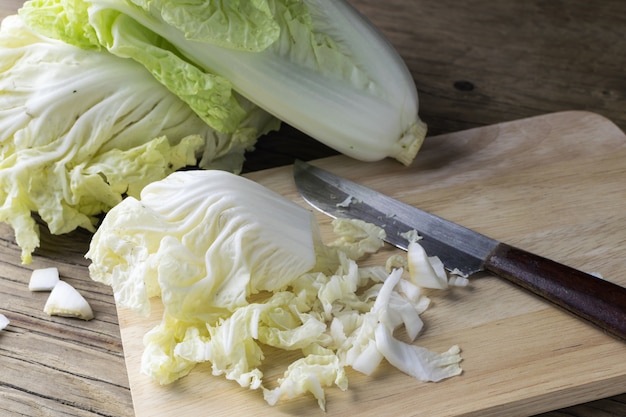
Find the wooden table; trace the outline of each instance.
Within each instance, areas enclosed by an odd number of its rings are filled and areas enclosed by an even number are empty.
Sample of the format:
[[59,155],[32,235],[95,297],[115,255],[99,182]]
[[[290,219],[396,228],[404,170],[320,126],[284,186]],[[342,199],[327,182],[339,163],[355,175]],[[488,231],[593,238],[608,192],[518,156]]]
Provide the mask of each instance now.
[[[562,110],[589,110],[607,117],[626,131],[626,41],[622,29],[626,24],[626,4],[619,0],[588,1],[568,0],[559,3],[531,0],[525,2],[472,0],[463,2],[444,0],[390,0],[385,3],[369,0],[351,0],[353,4],[371,19],[389,38],[407,62],[416,80],[420,96],[421,117],[430,125],[430,136]],[[0,228],[0,311],[11,319],[11,327],[0,334],[0,415],[133,416],[133,409],[114,301],[109,288],[93,283],[85,273],[87,261],[83,258],[91,235],[81,230],[60,238],[43,233],[41,249],[37,252],[32,265],[22,266],[11,229],[3,224]],[[89,322],[48,317],[42,310],[47,295],[28,291],[27,284],[32,268],[59,266],[62,277],[83,292],[97,313],[96,320]],[[281,131],[261,139],[255,152],[249,155],[245,170],[252,171],[291,163],[294,157],[310,159],[331,155],[331,151],[285,125]],[[617,396],[546,413],[544,417],[572,416],[577,417],[626,416],[626,393]],[[13,13],[23,2],[19,0],[1,0],[0,17]],[[64,263],[57,264],[53,258],[63,254]]]

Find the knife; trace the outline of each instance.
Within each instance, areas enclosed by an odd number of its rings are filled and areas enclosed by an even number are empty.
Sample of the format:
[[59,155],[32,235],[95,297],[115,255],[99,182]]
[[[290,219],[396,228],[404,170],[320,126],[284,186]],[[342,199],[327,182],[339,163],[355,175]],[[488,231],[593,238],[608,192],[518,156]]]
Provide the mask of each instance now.
[[467,275],[482,271],[486,271],[520,286],[575,315],[595,325],[616,338],[626,341],[626,288],[606,280],[498,241],[402,202],[297,159],[294,164],[294,178],[296,186],[305,201],[328,216],[358,219],[380,226],[386,231],[385,241],[406,251],[409,243],[403,235],[414,230],[423,238],[419,242],[430,256],[437,255],[449,271],[456,269]]

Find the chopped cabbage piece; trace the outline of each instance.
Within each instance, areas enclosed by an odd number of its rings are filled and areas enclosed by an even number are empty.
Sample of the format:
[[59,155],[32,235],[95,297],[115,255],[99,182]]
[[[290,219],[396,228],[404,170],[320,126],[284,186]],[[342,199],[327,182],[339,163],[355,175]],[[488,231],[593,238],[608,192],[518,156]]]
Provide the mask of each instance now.
[[86,320],[90,320],[94,318],[93,312],[90,306],[86,300],[75,288],[65,281],[59,281],[52,290],[48,298],[44,307],[44,312],[52,316],[53,315],[67,317],[74,317]]
[[2,314],[0,314],[0,330],[4,330],[10,323],[9,319],[6,316]]
[[279,380],[279,387],[272,390],[265,389],[263,393],[266,401],[271,405],[276,404],[278,400],[284,398],[289,399],[310,391],[317,400],[320,407],[325,411],[325,396],[323,388],[334,384],[342,390],[346,390],[348,386],[348,380],[344,370],[335,355],[309,355],[304,358],[297,360],[290,365],[285,373],[284,377]]
[[459,354],[460,350],[458,346],[453,346],[446,352],[442,354],[438,354],[419,346],[405,343],[393,338],[391,331],[385,325],[381,324],[376,327],[375,335],[376,345],[379,350],[384,356],[386,360],[401,371],[422,381],[439,381],[445,378],[461,374],[462,370],[459,364],[461,359]]
[[340,236],[329,245],[337,248],[353,259],[358,259],[368,253],[374,253],[384,245],[384,239],[386,236],[384,229],[358,219],[353,219],[337,218],[332,221],[334,233]]
[[437,256],[429,257],[423,247],[417,241],[409,242],[407,254],[408,264],[408,269],[412,282],[421,287],[437,289],[444,289],[448,287],[448,278],[443,264]]
[[29,291],[51,291],[56,285],[59,281],[59,270],[55,267],[45,268],[37,269],[33,270],[31,276],[29,283]]

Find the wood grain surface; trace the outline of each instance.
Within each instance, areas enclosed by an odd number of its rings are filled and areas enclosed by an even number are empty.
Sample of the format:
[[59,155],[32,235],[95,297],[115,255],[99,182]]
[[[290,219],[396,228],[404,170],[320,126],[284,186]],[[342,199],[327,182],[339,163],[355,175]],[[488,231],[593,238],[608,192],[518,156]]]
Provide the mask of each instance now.
[[[429,124],[431,136],[563,110],[589,110],[607,117],[624,130],[626,126],[626,52],[622,27],[626,27],[626,4],[620,0],[547,2],[542,0],[514,1],[390,0],[386,2],[350,0],[384,32],[405,59],[416,81],[420,95],[422,118]],[[43,230],[42,247],[36,254],[33,265],[22,266],[11,229],[3,225],[0,229],[0,312],[8,316],[12,323],[0,336],[0,416],[134,416],[115,305],[109,289],[91,282],[86,272],[85,254],[90,235],[82,230],[62,237],[50,236]],[[42,311],[46,295],[28,292],[26,285],[32,268],[58,266],[62,277],[79,289],[93,305],[97,318],[87,322],[48,317]],[[246,170],[252,171],[289,164],[295,157],[307,160],[332,155],[332,151],[285,125],[281,131],[261,139],[255,152],[249,155]],[[603,399],[546,413],[541,417],[621,417],[626,415],[626,394],[611,396],[620,390],[597,388],[594,397]],[[583,265],[597,258],[598,251],[593,238],[580,242],[590,258],[577,260]],[[1,0],[0,18],[16,11],[23,0]],[[567,219],[578,202],[571,199],[556,205]],[[487,201],[490,215],[485,222],[497,222],[500,217],[495,201]],[[596,147],[596,132],[590,131],[582,141],[590,150]],[[541,214],[527,213],[521,221],[547,223]],[[449,207],[462,203],[470,211],[471,203],[450,197]],[[554,242],[538,238],[539,249],[550,249]],[[623,211],[623,204],[615,203],[609,218]],[[568,403],[581,402],[575,390],[569,394]],[[613,234],[612,226],[606,223],[598,233]],[[524,348],[525,339],[511,330],[506,335],[521,340]],[[617,247],[625,245],[617,236],[610,242]],[[558,363],[558,357],[548,356],[547,365]],[[587,225],[584,232],[595,234],[595,226]],[[419,415],[419,410],[403,410],[406,415]],[[463,221],[473,218],[471,212],[456,220]],[[550,409],[563,407],[564,403],[555,401]],[[433,181],[454,181],[454,178],[432,178]],[[577,240],[580,236],[569,234],[566,240]],[[519,415],[536,412],[520,408]],[[467,389],[488,390],[492,388],[481,386]],[[477,180],[472,186],[476,189],[484,184]],[[608,168],[612,173],[621,172],[614,166]],[[597,338],[591,337],[588,343],[595,345]],[[517,204],[529,203],[521,197]],[[551,402],[549,394],[541,402]],[[510,354],[510,349],[495,356]]]

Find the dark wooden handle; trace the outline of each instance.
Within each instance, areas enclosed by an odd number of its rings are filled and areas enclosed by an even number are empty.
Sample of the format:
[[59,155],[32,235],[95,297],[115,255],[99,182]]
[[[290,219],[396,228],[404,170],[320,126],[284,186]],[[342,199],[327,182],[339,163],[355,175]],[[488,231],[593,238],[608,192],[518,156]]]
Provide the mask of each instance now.
[[596,325],[613,336],[626,341],[626,288],[551,260],[544,258],[500,242],[485,264],[485,269],[518,285],[540,296],[574,314]]

